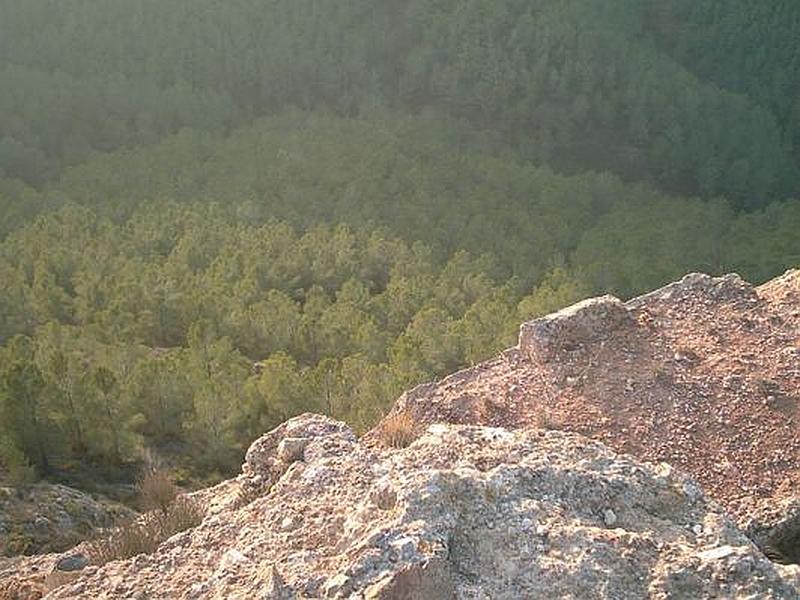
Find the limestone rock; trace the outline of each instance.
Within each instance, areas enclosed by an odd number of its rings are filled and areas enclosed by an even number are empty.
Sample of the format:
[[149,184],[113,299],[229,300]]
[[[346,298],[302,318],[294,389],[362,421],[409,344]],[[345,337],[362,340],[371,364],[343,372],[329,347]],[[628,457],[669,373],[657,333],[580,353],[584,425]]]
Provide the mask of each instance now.
[[[153,598],[369,598],[375,600],[446,598],[695,598],[712,597],[797,598],[797,580],[767,559],[714,503],[701,494],[684,494],[695,483],[679,471],[642,463],[577,434],[526,429],[513,431],[476,426],[432,425],[407,449],[384,449],[357,442],[347,426],[315,415],[305,415],[263,437],[273,450],[258,456],[273,457],[284,435],[293,438],[303,430],[309,446],[299,471],[278,473],[269,493],[242,507],[229,507],[205,519],[180,545],[165,544],[152,556],[111,563],[51,592],[48,598],[133,598],[135,592]],[[292,529],[279,526],[287,518],[297,523]]]
[[308,443],[308,438],[285,438],[278,444],[277,456],[282,462],[289,464],[298,461],[303,460],[305,449]]
[[756,291],[753,286],[734,273],[717,278],[701,273],[689,273],[680,280],[638,297],[626,303],[629,308],[638,308],[654,302],[679,302],[682,298],[703,296],[714,302],[727,301],[744,298],[752,300],[756,299]]
[[745,532],[765,553],[778,562],[800,564],[800,497],[796,494],[788,494],[783,497],[762,502],[758,509],[752,512],[744,525]]
[[103,528],[112,526],[116,521],[134,515],[133,511],[122,505],[101,497],[95,498],[88,494],[61,484],[38,483],[34,485],[14,488],[10,487],[0,487],[0,555],[8,556],[66,550]]
[[[670,464],[693,475],[682,495],[704,494],[723,505],[741,529],[748,531],[763,548],[773,526],[780,530],[781,546],[794,537],[798,540],[793,554],[800,560],[800,525],[792,525],[793,517],[784,501],[800,500],[800,438],[797,434],[800,399],[800,271],[795,270],[755,288],[735,274],[716,277],[695,273],[622,304],[611,298],[590,300],[522,326],[519,346],[476,366],[404,393],[392,410],[412,414],[419,425],[441,422],[497,426],[508,428],[537,427],[578,432],[649,462]],[[369,432],[366,442],[377,436]]]
[[20,577],[12,575],[4,578],[0,578],[0,597],[4,600],[38,600],[44,596],[48,590],[44,583],[32,577]]
[[[242,469],[242,475],[238,481],[240,489],[239,496],[244,499],[251,500],[267,492],[277,480],[299,460],[308,460],[328,453],[347,452],[356,440],[354,433],[343,424],[323,416],[306,414],[287,421],[254,442],[247,451]],[[213,498],[205,498],[204,500],[213,504]]]
[[618,298],[609,295],[587,300],[553,314],[526,323],[521,326],[519,340],[519,349],[535,360],[549,361],[562,349],[571,349],[578,345],[600,339],[632,320],[624,304]]
[[264,600],[294,600],[297,596],[287,585],[274,564],[269,564],[264,570],[264,576],[266,584],[263,590],[263,596]]
[[448,600],[456,597],[456,590],[454,578],[446,562],[442,560],[433,560],[426,563],[412,566],[391,574],[368,588],[365,593],[365,600],[420,600],[437,599]]

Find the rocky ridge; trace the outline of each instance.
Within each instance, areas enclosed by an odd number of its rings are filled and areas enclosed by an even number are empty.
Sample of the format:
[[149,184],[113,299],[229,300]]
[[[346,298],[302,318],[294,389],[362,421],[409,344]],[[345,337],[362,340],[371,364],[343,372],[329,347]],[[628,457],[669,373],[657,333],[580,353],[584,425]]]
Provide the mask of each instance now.
[[515,429],[534,425],[577,432],[648,461],[667,462],[688,472],[749,531],[765,531],[787,511],[778,505],[791,505],[800,479],[800,422],[800,271],[792,271],[757,288],[734,275],[717,278],[696,274],[625,303],[610,296],[590,300],[522,326],[519,345],[484,363],[405,393],[393,410],[408,413],[419,423],[442,422],[491,425]]

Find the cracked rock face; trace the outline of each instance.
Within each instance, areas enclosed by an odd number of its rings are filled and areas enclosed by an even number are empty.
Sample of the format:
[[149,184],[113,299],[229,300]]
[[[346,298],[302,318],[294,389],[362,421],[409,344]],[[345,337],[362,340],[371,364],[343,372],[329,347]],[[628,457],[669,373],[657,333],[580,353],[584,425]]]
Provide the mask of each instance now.
[[[357,442],[352,432],[342,424],[320,416],[304,414],[263,437],[252,446],[237,486],[259,477],[262,493],[245,505],[221,499],[199,527],[170,539],[153,555],[111,563],[51,592],[48,598],[206,598],[210,599],[295,598],[431,599],[436,598],[797,598],[796,569],[777,566],[765,558],[693,481],[672,468],[645,464],[577,434],[529,429],[513,431],[491,427],[433,424],[406,449],[391,450]],[[217,495],[235,496],[236,485],[217,486]]]

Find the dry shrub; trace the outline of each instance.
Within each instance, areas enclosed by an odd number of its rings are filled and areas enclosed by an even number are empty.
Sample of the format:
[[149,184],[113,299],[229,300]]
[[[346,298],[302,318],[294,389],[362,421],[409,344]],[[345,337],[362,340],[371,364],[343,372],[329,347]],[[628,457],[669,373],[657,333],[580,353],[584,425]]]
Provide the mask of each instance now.
[[410,445],[416,437],[415,430],[415,423],[411,415],[407,412],[399,412],[386,417],[383,421],[380,427],[380,437],[383,443],[387,446],[395,448],[404,448]]
[[101,565],[114,560],[123,560],[141,554],[149,554],[155,551],[162,540],[157,524],[157,520],[151,515],[146,515],[138,519],[123,523],[112,530],[110,534],[87,542],[87,552],[94,564]]
[[178,496],[178,488],[166,472],[159,469],[155,469],[147,472],[137,483],[137,490],[142,507],[146,511],[158,510],[163,513],[168,511],[169,508]]
[[168,476],[161,471],[152,471],[143,477],[138,484],[141,504],[150,511],[135,519],[122,523],[112,530],[109,535],[88,542],[88,553],[95,564],[101,565],[114,560],[122,560],[141,554],[152,554],[163,541],[178,533],[199,525],[204,515],[204,508],[197,500],[178,494],[177,488]]
[[187,496],[178,496],[165,513],[156,513],[161,521],[159,528],[163,538],[166,539],[177,533],[196,527],[202,522],[205,512],[204,508],[201,503],[194,499]]

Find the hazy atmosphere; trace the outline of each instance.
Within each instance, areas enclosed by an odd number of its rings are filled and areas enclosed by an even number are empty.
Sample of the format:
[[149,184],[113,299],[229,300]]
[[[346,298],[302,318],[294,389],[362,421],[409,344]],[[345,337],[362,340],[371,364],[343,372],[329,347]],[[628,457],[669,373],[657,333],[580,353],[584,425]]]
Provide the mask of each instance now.
[[[359,435],[372,429],[404,390],[479,363],[516,344],[520,324],[591,296],[609,293],[626,300],[696,271],[716,275],[734,272],[757,285],[800,265],[800,2],[738,0],[227,0],[0,0],[0,483],[12,487],[58,482],[135,506],[133,484],[156,465],[183,489],[195,489],[235,476],[252,441],[290,418],[310,411],[345,422]],[[37,552],[43,547],[23,532],[7,532],[0,550],[7,555]]]

